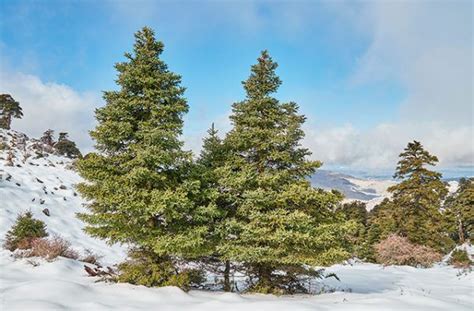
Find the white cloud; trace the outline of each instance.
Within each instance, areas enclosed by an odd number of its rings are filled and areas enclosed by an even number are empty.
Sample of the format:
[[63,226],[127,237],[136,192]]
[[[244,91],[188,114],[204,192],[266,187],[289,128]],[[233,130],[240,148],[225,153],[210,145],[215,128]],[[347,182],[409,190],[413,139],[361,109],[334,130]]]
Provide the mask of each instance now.
[[20,104],[23,110],[24,115],[22,119],[14,119],[12,123],[12,128],[23,132],[33,137],[40,137],[45,130],[50,128],[58,132],[63,131],[68,132],[70,136],[78,145],[82,151],[90,151],[92,144],[88,131],[94,127],[94,108],[100,104],[100,99],[96,94],[84,93],[80,93],[66,85],[54,83],[47,83],[32,75],[2,71],[0,74],[0,93],[10,93]]
[[365,32],[372,37],[372,42],[360,60],[359,65],[351,79],[356,83],[369,83],[380,80],[396,80],[406,89],[407,97],[401,104],[400,115],[404,121],[434,121],[450,124],[472,125],[473,121],[473,29],[472,25],[473,19],[472,1],[414,1],[410,2],[400,1],[373,1],[366,8]]
[[411,123],[386,123],[367,130],[359,130],[350,125],[323,129],[305,128],[306,134],[303,145],[313,151],[312,158],[321,160],[328,166],[341,166],[354,169],[394,169],[399,155],[409,142],[415,140],[421,141],[427,150],[439,158],[441,167],[448,168],[458,166],[474,166],[474,146],[472,142],[473,130],[471,126],[462,126],[450,128],[440,126],[436,123],[417,124]]

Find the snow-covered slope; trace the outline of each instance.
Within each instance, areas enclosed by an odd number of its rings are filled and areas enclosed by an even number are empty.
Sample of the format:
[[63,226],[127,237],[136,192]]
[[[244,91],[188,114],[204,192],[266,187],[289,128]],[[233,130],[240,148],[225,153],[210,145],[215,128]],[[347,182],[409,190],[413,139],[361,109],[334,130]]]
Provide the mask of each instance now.
[[[417,269],[410,267],[383,267],[379,265],[358,263],[351,265],[336,265],[329,268],[327,272],[335,272],[341,280],[327,279],[315,285],[325,293],[313,296],[276,297],[267,295],[241,295],[230,293],[195,291],[185,293],[175,287],[159,288],[148,288],[123,284],[98,283],[84,272],[82,262],[64,258],[60,258],[51,263],[40,259],[15,259],[9,251],[0,248],[0,310],[203,310],[207,311],[218,310],[372,310],[472,310],[474,306],[473,293],[474,279],[472,273],[464,273],[443,264],[430,269]],[[58,234],[71,242],[73,248],[80,251],[87,249],[104,256],[102,263],[111,264],[121,260],[125,257],[124,247],[107,245],[102,241],[90,237],[82,231],[84,224],[75,217],[75,213],[84,211],[83,200],[74,192],[74,185],[82,180],[71,168],[71,160],[50,154],[46,157],[36,158],[37,142],[18,132],[0,130],[0,143],[4,146],[0,151],[0,243],[19,212],[31,210],[35,216],[47,223],[49,234]],[[362,189],[376,186],[359,184]],[[354,186],[359,182],[346,177]],[[42,213],[47,207],[50,217]],[[10,162],[10,147],[13,157]]]
[[[88,249],[102,256],[105,263],[111,263],[119,261],[124,258],[125,253],[123,248],[116,246],[110,247],[103,241],[92,238],[81,230],[84,226],[83,222],[76,218],[76,213],[85,211],[83,205],[84,201],[76,192],[73,186],[82,180],[76,172],[71,169],[73,160],[42,151],[48,147],[35,140],[30,139],[24,134],[14,131],[0,130],[0,144],[3,144],[3,148],[0,152],[0,241],[2,245],[5,234],[14,222],[18,214],[28,210],[32,212],[36,218],[40,219],[46,223],[48,232],[52,235],[57,234],[69,241],[74,249],[83,252]],[[48,217],[44,212],[45,208],[50,213]],[[38,156],[38,152],[44,155]]]

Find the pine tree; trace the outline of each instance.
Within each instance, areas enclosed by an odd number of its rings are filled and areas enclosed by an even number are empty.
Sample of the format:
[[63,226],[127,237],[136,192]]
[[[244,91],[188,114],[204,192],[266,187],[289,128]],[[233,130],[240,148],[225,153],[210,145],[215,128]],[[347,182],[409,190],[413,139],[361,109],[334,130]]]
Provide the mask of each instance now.
[[0,128],[10,130],[12,118],[17,118],[21,119],[23,115],[22,109],[20,106],[19,102],[15,101],[11,95],[7,94],[0,94]]
[[58,142],[54,143],[54,147],[59,154],[70,158],[78,158],[82,157],[82,155],[80,151],[77,147],[75,143],[69,139],[68,133],[64,132],[60,132],[59,135]]
[[[298,113],[298,106],[294,103],[281,103],[271,95],[277,91],[281,82],[275,71],[278,65],[271,58],[267,51],[263,51],[256,65],[251,66],[251,75],[243,84],[247,95],[244,101],[233,104],[233,112],[231,116],[233,128],[226,137],[224,143],[228,152],[225,164],[217,169],[221,194],[227,203],[227,215],[220,228],[222,237],[218,250],[223,259],[242,263],[251,279],[250,290],[267,293],[279,293],[301,291],[305,290],[300,281],[300,275],[314,276],[319,273],[305,265],[328,265],[343,259],[348,255],[343,245],[346,234],[351,225],[343,222],[334,211],[340,197],[322,190],[312,188],[307,178],[322,164],[318,161],[308,161],[309,150],[301,147],[300,142],[304,135],[301,126],[306,118]],[[276,271],[285,271],[283,275]]]
[[[211,229],[211,233],[208,237],[215,247],[219,241],[219,236],[217,233],[217,227],[226,216],[226,208],[227,204],[224,197],[220,194],[218,182],[219,179],[217,169],[224,164],[227,156],[225,147],[222,140],[218,135],[218,131],[215,128],[213,123],[208,131],[208,135],[203,140],[203,146],[195,167],[196,177],[201,181],[200,204],[205,205],[214,204],[219,212],[218,216],[213,223],[208,223]],[[230,279],[231,263],[229,260],[225,260],[223,264],[220,260],[220,254],[214,250],[213,254],[201,260],[208,269],[217,275],[223,274],[223,287],[224,291],[231,291],[232,288]]]
[[360,259],[369,260],[373,259],[373,254],[371,244],[368,243],[367,236],[367,232],[368,216],[367,207],[365,203],[360,201],[355,201],[351,202],[343,203],[339,210],[343,216],[346,221],[352,221],[358,226],[354,233],[350,238],[350,243],[348,243],[348,248],[352,249],[352,256]]
[[381,240],[392,233],[407,237],[412,243],[429,246],[439,251],[446,251],[450,246],[452,242],[447,236],[443,227],[443,218],[441,212],[442,203],[448,193],[447,184],[441,180],[441,173],[429,170],[426,166],[434,166],[438,161],[437,157],[432,155],[424,149],[420,142],[414,141],[409,143],[400,156],[394,177],[401,182],[387,189],[392,195],[392,199],[379,206],[377,217],[372,219],[372,225],[376,225],[380,234],[377,239]]
[[220,166],[224,163],[225,157],[225,153],[223,147],[223,143],[218,135],[218,131],[214,128],[214,123],[212,123],[211,127],[208,131],[208,136],[203,139],[203,145],[198,162],[199,164],[208,168],[212,170]]
[[474,237],[473,233],[474,225],[474,178],[460,178],[458,189],[446,199],[445,206],[446,215],[448,222],[449,230],[454,237],[454,238],[458,243],[462,244],[466,241],[471,241]]
[[88,182],[79,185],[80,192],[93,202],[88,206],[89,213],[79,215],[87,224],[86,231],[96,237],[106,239],[110,242],[129,243],[134,247],[133,260],[122,265],[122,281],[151,286],[177,285],[186,288],[182,280],[188,280],[177,267],[181,260],[195,259],[213,252],[212,247],[208,242],[209,224],[217,211],[213,204],[202,206],[195,203],[200,196],[200,182],[189,178],[192,160],[191,153],[182,150],[183,143],[178,139],[182,132],[184,114],[188,111],[180,76],[170,71],[160,56],[163,51],[163,44],[155,39],[154,32],[146,27],[136,33],[133,53],[125,53],[126,61],[116,64],[118,90],[104,92],[105,106],[96,110],[97,127],[90,133],[96,142],[97,152],[89,154],[78,163],[79,172]]
[[54,131],[51,129],[49,129],[45,131],[40,139],[40,141],[44,144],[52,147],[53,146],[55,142],[54,141]]

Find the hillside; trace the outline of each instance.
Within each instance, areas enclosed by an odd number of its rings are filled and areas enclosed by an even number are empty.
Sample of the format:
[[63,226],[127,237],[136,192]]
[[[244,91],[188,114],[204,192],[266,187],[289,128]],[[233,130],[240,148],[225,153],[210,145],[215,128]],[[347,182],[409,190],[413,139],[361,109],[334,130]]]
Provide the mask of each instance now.
[[[0,219],[0,241],[3,241],[5,234],[14,222],[19,213],[30,210],[35,217],[45,222],[49,233],[59,235],[69,241],[76,250],[83,252],[87,249],[91,250],[102,256],[104,261],[112,263],[124,258],[125,254],[124,249],[118,246],[110,247],[105,242],[92,238],[82,231],[83,223],[75,217],[76,213],[85,211],[83,205],[84,201],[79,197],[74,188],[75,184],[82,180],[72,168],[72,160],[52,153],[49,147],[34,139],[29,139],[25,134],[10,130],[11,131],[0,130],[0,143],[4,145],[0,153],[0,196],[1,200]],[[50,213],[48,217],[45,213]]]

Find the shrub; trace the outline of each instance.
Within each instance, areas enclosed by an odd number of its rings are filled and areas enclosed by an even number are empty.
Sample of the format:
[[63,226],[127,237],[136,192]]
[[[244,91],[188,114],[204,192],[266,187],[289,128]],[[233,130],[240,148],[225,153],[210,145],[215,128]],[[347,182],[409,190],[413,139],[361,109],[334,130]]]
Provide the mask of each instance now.
[[100,265],[99,260],[102,257],[92,252],[91,250],[87,249],[86,248],[86,252],[85,256],[80,259],[80,261],[96,265]]
[[133,250],[129,253],[130,259],[125,262],[120,264],[118,268],[120,273],[118,279],[119,282],[123,282],[150,287],[161,286],[176,286],[186,291],[190,289],[191,286],[201,283],[203,280],[203,276],[201,271],[193,269],[185,269],[179,271],[171,259],[160,257],[150,252],[138,250]]
[[26,257],[32,257],[36,256],[45,258],[47,260],[52,260],[60,256],[63,257],[73,259],[79,259],[79,254],[70,247],[71,244],[67,241],[58,236],[53,236],[55,237],[49,239],[43,238],[34,239],[31,244],[31,250],[27,253]]
[[430,247],[412,244],[406,237],[401,237],[392,233],[390,236],[375,245],[375,254],[377,262],[386,265],[405,265],[426,267],[430,267],[436,262],[440,261],[442,257],[440,253],[437,252]]
[[10,230],[6,233],[6,239],[4,245],[5,248],[11,251],[18,249],[27,249],[31,248],[32,241],[38,238],[42,238],[48,235],[46,231],[46,226],[44,222],[33,218],[32,213],[28,211],[18,216],[15,223]]
[[462,249],[457,249],[452,252],[449,262],[449,264],[450,264],[457,268],[469,268],[473,263],[470,259],[468,254],[466,250]]

